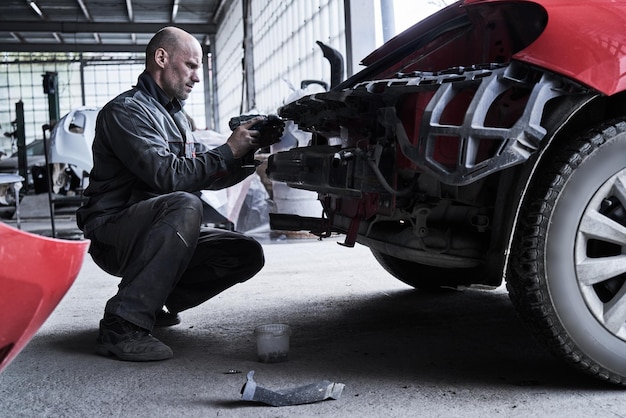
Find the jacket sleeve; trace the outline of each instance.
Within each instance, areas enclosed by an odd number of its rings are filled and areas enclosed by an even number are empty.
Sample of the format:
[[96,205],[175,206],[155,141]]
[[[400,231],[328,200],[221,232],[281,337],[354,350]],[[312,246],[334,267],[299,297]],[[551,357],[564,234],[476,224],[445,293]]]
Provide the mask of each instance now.
[[196,154],[194,158],[176,155],[170,148],[170,143],[178,141],[182,142],[182,137],[173,139],[176,129],[170,117],[158,111],[152,111],[144,104],[130,98],[103,109],[102,122],[103,137],[109,141],[109,147],[126,169],[156,193],[168,193],[174,191],[186,191],[193,192],[203,189],[211,189],[220,184],[234,184],[252,173],[242,167],[241,160],[234,158],[229,146],[225,144],[212,150]]

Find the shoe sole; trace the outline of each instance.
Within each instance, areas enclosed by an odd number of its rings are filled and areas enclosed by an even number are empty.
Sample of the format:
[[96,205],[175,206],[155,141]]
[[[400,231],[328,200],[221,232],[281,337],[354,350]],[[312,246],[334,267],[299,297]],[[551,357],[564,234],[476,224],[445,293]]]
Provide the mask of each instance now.
[[126,361],[139,362],[160,361],[169,359],[173,357],[173,353],[171,350],[159,352],[143,353],[125,353],[121,351],[112,344],[102,343],[96,347],[96,354],[107,357],[114,356],[121,360]]

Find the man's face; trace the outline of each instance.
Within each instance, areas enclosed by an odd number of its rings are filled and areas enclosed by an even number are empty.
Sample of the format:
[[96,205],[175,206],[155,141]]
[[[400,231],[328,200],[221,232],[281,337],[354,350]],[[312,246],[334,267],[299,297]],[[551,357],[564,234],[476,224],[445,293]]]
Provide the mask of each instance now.
[[195,83],[200,81],[198,74],[201,68],[202,58],[202,52],[200,46],[195,43],[191,42],[174,51],[168,51],[168,59],[163,71],[163,89],[170,98],[175,98],[183,101],[187,99]]

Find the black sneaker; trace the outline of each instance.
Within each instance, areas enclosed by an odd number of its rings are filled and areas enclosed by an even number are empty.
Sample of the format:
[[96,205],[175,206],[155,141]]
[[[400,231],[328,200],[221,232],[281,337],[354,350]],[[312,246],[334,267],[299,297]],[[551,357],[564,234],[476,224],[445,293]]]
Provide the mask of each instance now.
[[170,312],[165,309],[163,309],[157,312],[154,326],[157,327],[168,327],[180,324],[181,320],[179,315],[174,312]]
[[151,335],[149,331],[135,325],[116,316],[107,316],[100,321],[100,330],[97,340],[96,353],[100,355],[107,356],[112,355],[121,360],[130,361],[153,361],[170,359],[173,355],[172,349]]

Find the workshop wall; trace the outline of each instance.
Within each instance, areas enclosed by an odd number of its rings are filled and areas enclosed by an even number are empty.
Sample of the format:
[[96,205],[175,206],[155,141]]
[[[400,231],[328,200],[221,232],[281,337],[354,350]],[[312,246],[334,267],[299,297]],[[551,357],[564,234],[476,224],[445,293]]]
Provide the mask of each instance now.
[[[263,2],[251,1],[251,16],[255,104],[254,109],[248,109],[245,103],[242,62],[243,54],[243,0],[226,1],[217,19],[218,31],[214,39],[212,79],[202,81],[195,89],[186,105],[186,110],[194,119],[200,129],[210,126],[206,116],[216,110],[218,123],[215,129],[223,133],[229,132],[227,124],[230,117],[249,112],[274,113],[300,86],[301,81],[313,79],[330,83],[330,67],[316,41],[321,41],[346,55],[344,0],[270,0]],[[42,86],[42,75],[48,71],[57,72],[59,85],[59,109],[62,116],[78,106],[101,106],[116,95],[131,87],[143,68],[143,54],[53,53],[1,53],[0,62],[0,133],[12,131],[11,122],[15,120],[15,102],[22,100],[25,106],[26,143],[42,137],[41,125],[49,123],[48,102]],[[215,103],[205,103],[204,89],[216,86]],[[10,139],[0,135],[0,148],[8,152],[14,151]]]
[[265,2],[252,2],[252,36],[256,109],[248,109],[241,103],[246,103],[244,94],[245,88],[242,64],[243,54],[243,0],[234,0],[218,19],[218,32],[216,36],[215,49],[217,100],[219,108],[219,130],[226,133],[228,120],[232,117],[251,110],[261,113],[274,113],[294,91],[300,88],[300,81],[310,79],[322,80],[330,84],[330,67],[316,41],[321,41],[345,55],[345,30],[343,0],[269,0]]

